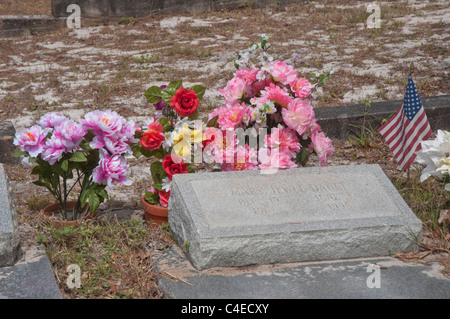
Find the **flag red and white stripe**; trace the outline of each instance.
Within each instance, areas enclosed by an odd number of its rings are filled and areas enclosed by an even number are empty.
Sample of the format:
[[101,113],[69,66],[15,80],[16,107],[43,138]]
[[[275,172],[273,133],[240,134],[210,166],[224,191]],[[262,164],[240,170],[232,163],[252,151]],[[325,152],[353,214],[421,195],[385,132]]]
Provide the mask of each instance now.
[[416,157],[416,153],[421,147],[420,142],[427,139],[431,136],[432,132],[423,107],[415,86],[409,74],[407,89],[402,105],[395,115],[378,130],[385,140],[392,151],[400,168],[404,170],[408,169]]

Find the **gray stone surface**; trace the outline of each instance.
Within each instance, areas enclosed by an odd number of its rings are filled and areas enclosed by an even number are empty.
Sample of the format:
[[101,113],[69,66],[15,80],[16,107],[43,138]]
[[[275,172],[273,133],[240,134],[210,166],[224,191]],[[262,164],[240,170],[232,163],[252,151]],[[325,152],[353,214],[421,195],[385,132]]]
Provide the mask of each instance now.
[[[199,271],[191,266],[186,257],[178,246],[174,246],[158,257],[159,263],[156,268],[164,275],[158,278],[160,288],[165,292],[165,298],[190,299],[308,299],[314,298],[323,299],[450,299],[450,279],[443,276],[441,272],[443,266],[437,263],[426,264],[406,263],[390,257],[382,257],[322,262],[298,263],[253,266],[230,268],[215,268]],[[376,285],[378,276],[380,286]],[[217,310],[216,314],[221,312]]]
[[18,231],[18,226],[16,213],[14,205],[12,201],[10,186],[2,164],[0,164],[0,267],[11,265],[15,263],[15,262],[20,244],[20,237]]
[[[113,16],[120,17],[128,16],[133,17],[139,17],[146,16],[152,13],[176,14],[183,13],[187,13],[196,14],[209,11],[215,11],[223,9],[229,10],[247,6],[249,2],[245,0],[52,0],[52,14],[56,17],[64,17],[71,14],[66,12],[69,4],[79,4],[82,17],[109,17]],[[253,7],[261,7],[269,4],[278,3],[283,4],[291,2],[293,0],[256,0],[251,2]]]
[[0,163],[15,164],[20,164],[20,158],[12,157],[12,154],[15,152],[16,146],[13,145],[13,140],[16,132],[14,127],[11,121],[0,121]]
[[[315,112],[318,122],[329,137],[340,139],[347,139],[353,136],[359,136],[361,133],[361,126],[365,126],[368,129],[373,129],[376,131],[382,124],[383,119],[387,119],[394,115],[400,107],[402,102],[401,100],[396,100],[392,101],[384,101],[371,103],[369,107],[362,104],[349,105],[334,107],[316,108]],[[442,96],[426,97],[421,98],[427,117],[431,127],[434,131],[438,129],[450,130],[450,95],[440,95]]]
[[169,225],[178,243],[186,249],[188,257],[197,270],[220,266],[235,266],[321,260],[332,260],[363,257],[386,256],[393,252],[407,251],[416,246],[415,238],[420,240],[422,225],[401,197],[378,165],[352,165],[346,166],[300,168],[279,171],[275,174],[263,175],[260,171],[228,172],[175,175],[172,182],[169,206]]
[[50,262],[45,254],[45,249],[40,246],[28,250],[21,260],[13,266],[0,268],[0,299],[61,299],[61,295],[51,268]]

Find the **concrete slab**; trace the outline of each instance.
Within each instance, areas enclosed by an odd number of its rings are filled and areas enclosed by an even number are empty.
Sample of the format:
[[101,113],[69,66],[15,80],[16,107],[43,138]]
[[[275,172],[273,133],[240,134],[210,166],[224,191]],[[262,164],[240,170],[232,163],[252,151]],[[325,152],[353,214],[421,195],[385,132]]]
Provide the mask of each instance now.
[[177,246],[173,246],[159,257],[158,269],[162,276],[159,277],[159,284],[165,293],[165,298],[188,299],[366,299],[446,299],[450,298],[450,279],[443,276],[440,270],[444,267],[436,263],[428,266],[422,264],[404,263],[395,258],[385,257],[345,260],[337,261],[267,265],[226,268],[212,268],[207,270],[199,271],[192,267],[182,250]]
[[62,27],[66,26],[66,19],[60,19],[45,15],[31,15],[27,16],[11,15],[0,15],[0,38],[3,37],[7,38],[12,37],[24,36],[28,36],[37,31],[52,31]]
[[387,256],[392,252],[410,251],[421,237],[422,224],[409,208],[382,170],[379,165],[351,165],[345,166],[299,168],[279,171],[275,174],[265,175],[258,171],[228,172],[175,175],[172,182],[168,216],[170,228],[179,245],[185,247],[188,256],[195,268],[200,269],[222,266],[226,267],[246,265],[341,259],[364,257]]
[[13,266],[0,268],[0,299],[60,299],[62,298],[57,285],[51,266],[50,262],[45,254],[43,247],[35,247],[37,248],[28,250],[22,260],[18,262]]
[[0,164],[0,267],[12,265],[15,263],[20,245],[20,238],[18,230],[18,226],[17,217],[14,205],[12,201],[10,186],[2,164]]

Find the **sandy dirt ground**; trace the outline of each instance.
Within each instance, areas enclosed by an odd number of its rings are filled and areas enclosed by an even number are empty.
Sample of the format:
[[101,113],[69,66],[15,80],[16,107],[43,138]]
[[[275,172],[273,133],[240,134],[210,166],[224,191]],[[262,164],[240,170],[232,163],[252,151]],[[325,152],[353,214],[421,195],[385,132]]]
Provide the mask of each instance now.
[[[202,84],[208,88],[200,109],[205,114],[225,101],[217,90],[224,87],[235,71],[232,60],[263,33],[270,35],[271,54],[294,65],[304,77],[311,79],[311,72],[321,73],[333,69],[334,73],[315,103],[315,107],[328,107],[374,101],[403,99],[411,61],[415,66],[414,80],[421,96],[436,96],[450,93],[450,9],[448,1],[431,1],[380,1],[382,23],[380,29],[367,29],[367,1],[328,1],[326,5],[319,1],[310,1],[283,6],[273,5],[263,9],[242,8],[238,10],[180,16],[154,15],[143,18],[116,18],[100,23],[82,19],[82,28],[73,30],[66,28],[51,32],[35,33],[25,38],[0,39],[0,121],[11,121],[17,131],[30,126],[46,112],[53,111],[62,113],[75,120],[95,109],[110,109],[138,123],[142,123],[155,111],[142,95],[149,86],[166,84],[179,78],[186,84]],[[118,186],[109,192],[112,201],[100,206],[104,215],[118,215],[123,218],[144,216],[140,206],[141,197],[150,183],[149,160],[129,158],[133,187]],[[19,220],[24,245],[35,245],[33,218],[41,201],[52,201],[44,191],[33,185],[29,170],[19,166],[5,165],[18,203]],[[331,161],[331,165],[367,163],[380,163],[387,173],[396,171],[395,165],[384,145],[363,152],[352,148],[347,141],[336,141],[336,157]],[[37,1],[34,8],[14,6],[21,1],[6,0],[0,3],[0,14],[50,14],[46,1]]]

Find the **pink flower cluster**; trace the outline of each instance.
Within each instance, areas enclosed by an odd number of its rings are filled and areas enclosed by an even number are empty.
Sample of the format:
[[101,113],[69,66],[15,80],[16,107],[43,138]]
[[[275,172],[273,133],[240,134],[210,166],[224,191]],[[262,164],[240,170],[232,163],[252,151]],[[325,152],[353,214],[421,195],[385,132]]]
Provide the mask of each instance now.
[[[212,156],[218,163],[222,163],[222,170],[288,168],[297,167],[296,160],[297,154],[305,147],[308,153],[315,152],[319,159],[319,165],[326,165],[334,150],[330,139],[325,136],[317,122],[313,108],[310,103],[312,85],[307,79],[301,78],[293,66],[281,61],[272,61],[262,68],[238,69],[233,79],[229,81],[224,89],[218,90],[225,96],[225,104],[209,113],[209,120],[217,119],[218,132],[226,132],[227,130],[241,128],[245,130],[253,128],[256,135],[260,134],[262,127],[268,131],[264,145],[259,145],[259,150],[243,146],[239,147],[232,141],[224,142],[223,134],[207,132],[207,137],[215,136],[207,150],[208,155]],[[235,160],[238,156],[244,159],[239,166]]]
[[113,187],[113,182],[125,185],[131,185],[131,181],[126,177],[129,175],[128,170],[129,167],[125,158],[118,154],[111,155],[104,149],[100,149],[99,152],[100,158],[99,165],[93,170],[92,175],[93,181],[99,184],[107,185],[111,190]]
[[[53,165],[62,159],[65,154],[72,154],[80,150],[80,143],[88,136],[94,136],[89,144],[91,148],[99,150],[99,165],[93,170],[93,178],[94,182],[112,187],[112,181],[128,185],[127,172],[128,168],[124,153],[131,153],[130,143],[135,143],[140,140],[134,138],[136,127],[133,121],[129,122],[115,112],[107,111],[94,111],[89,113],[77,123],[60,114],[51,112],[44,115],[36,122],[38,124],[15,134],[14,145],[20,146],[21,151],[27,152],[29,157],[38,158]],[[29,163],[26,155],[23,159],[24,164]],[[92,135],[88,134],[91,130]]]
[[105,148],[112,154],[132,153],[129,144],[138,142],[140,140],[133,138],[137,127],[133,121],[128,122],[127,120],[114,111],[102,111],[96,110],[85,115],[85,119],[80,119],[83,126],[92,130],[95,136],[90,145],[92,148],[97,149]]

